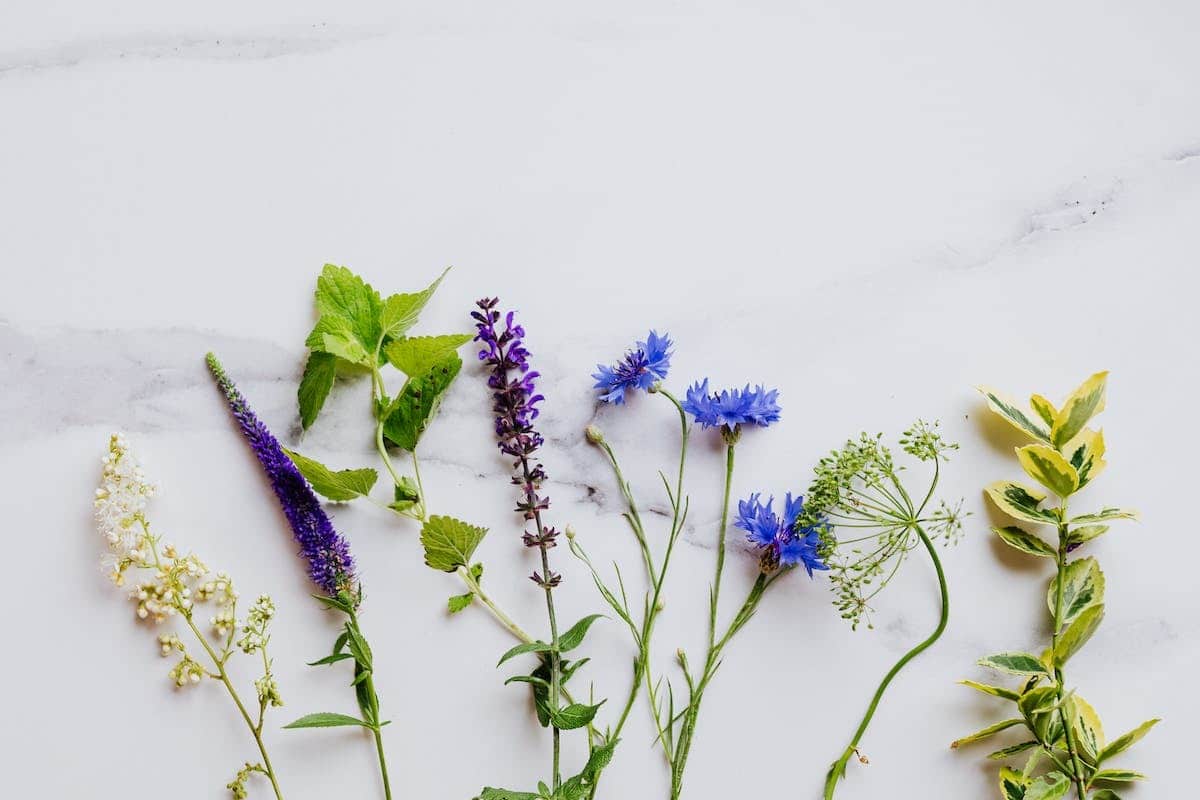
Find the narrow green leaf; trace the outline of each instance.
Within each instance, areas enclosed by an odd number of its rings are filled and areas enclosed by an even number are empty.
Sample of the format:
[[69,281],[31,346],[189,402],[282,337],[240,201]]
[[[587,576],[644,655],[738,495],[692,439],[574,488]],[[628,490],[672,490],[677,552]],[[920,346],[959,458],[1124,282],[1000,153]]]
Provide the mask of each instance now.
[[427,287],[419,292],[390,295],[382,304],[381,325],[383,334],[390,337],[397,337],[402,335],[416,323],[421,312],[449,270],[448,266],[437,279]]
[[447,572],[453,572],[460,566],[468,566],[473,553],[486,534],[487,530],[450,517],[433,515],[422,526],[420,540],[424,548],[425,563],[432,568]]
[[1038,742],[1035,740],[1012,745],[990,753],[987,758],[991,760],[1004,760],[1032,748],[1039,746]]
[[1070,520],[1070,524],[1079,524],[1081,525],[1123,519],[1135,520],[1139,518],[1139,514],[1136,510],[1107,507],[1100,511],[1075,517]]
[[303,429],[307,429],[313,424],[334,384],[337,360],[334,355],[317,351],[309,353],[297,393],[299,412]]
[[574,649],[582,643],[588,631],[592,624],[599,619],[603,618],[603,614],[592,614],[580,620],[568,630],[559,636],[559,652],[566,652]]
[[1000,510],[1015,518],[1041,524],[1055,524],[1059,520],[1051,510],[1039,508],[1041,501],[1045,499],[1045,494],[1013,482],[1005,481],[998,481],[985,488],[985,492]]
[[1020,694],[1006,688],[993,686],[970,680],[961,680],[959,683],[989,695],[1013,701],[1019,700]]
[[342,597],[334,597],[323,595],[314,595],[312,597],[321,603],[326,606],[343,612],[349,614],[353,612],[352,606]]
[[[1094,558],[1088,557],[1069,562],[1064,570],[1063,595],[1063,625],[1068,624],[1078,617],[1086,608],[1103,602],[1105,586],[1105,578]],[[1056,575],[1051,578],[1047,592],[1047,601],[1050,614],[1054,614],[1060,577]]]
[[1017,725],[1024,725],[1024,720],[1019,718],[1015,718],[999,722],[954,741],[950,745],[952,749],[957,749],[962,746],[968,744],[987,738],[997,733]]
[[987,656],[977,662],[979,665],[1002,672],[1015,675],[1035,675],[1050,677],[1050,672],[1044,663],[1035,655],[1023,652],[1005,652]]
[[517,645],[505,652],[497,663],[497,667],[509,660],[519,655],[530,653],[539,653],[550,652],[554,649],[551,644],[539,641],[523,643]]
[[421,437],[436,414],[444,394],[461,370],[462,360],[455,354],[451,354],[420,377],[410,379],[402,391],[385,411],[384,433],[387,440],[410,452],[416,449]]
[[335,653],[312,662],[308,662],[308,666],[318,666],[332,664],[344,660],[353,658],[354,656],[350,653],[340,652],[342,653]]
[[419,377],[425,374],[436,365],[456,353],[457,349],[473,338],[470,334],[448,334],[435,336],[407,337],[391,341],[384,349],[388,362],[410,377]]
[[1130,782],[1147,780],[1147,776],[1137,771],[1121,769],[1104,769],[1099,771],[1093,776],[1093,780],[1113,782]]
[[1101,603],[1086,608],[1068,625],[1059,638],[1054,650],[1054,661],[1057,666],[1061,666],[1091,638],[1103,618],[1105,604]]
[[1098,764],[1126,750],[1146,735],[1160,720],[1156,718],[1143,723],[1136,728],[1112,741],[1103,749],[1098,758]]
[[315,728],[349,726],[372,727],[369,723],[361,719],[344,714],[328,712],[319,712],[304,716],[284,726],[285,729]]
[[1093,417],[1104,409],[1107,371],[1092,375],[1072,393],[1056,416],[1051,431],[1051,441],[1057,447],[1061,447],[1075,437]]
[[1018,526],[992,527],[993,532],[1003,541],[1010,546],[1025,553],[1041,557],[1055,558],[1057,554],[1055,548],[1037,536],[1024,530]]
[[474,599],[474,592],[468,592],[464,594],[452,596],[447,601],[449,614],[456,614],[471,605]]
[[592,705],[574,703],[557,710],[551,710],[551,723],[560,730],[571,730],[584,727],[593,720],[598,710],[604,701],[600,703]]
[[335,472],[323,464],[289,449],[282,448],[317,493],[332,501],[348,501],[368,494],[379,477],[374,469],[367,468],[342,470]]
[[1016,448],[1017,458],[1026,473],[1045,487],[1060,497],[1068,497],[1079,489],[1079,476],[1075,468],[1056,450],[1044,444],[1033,444]]

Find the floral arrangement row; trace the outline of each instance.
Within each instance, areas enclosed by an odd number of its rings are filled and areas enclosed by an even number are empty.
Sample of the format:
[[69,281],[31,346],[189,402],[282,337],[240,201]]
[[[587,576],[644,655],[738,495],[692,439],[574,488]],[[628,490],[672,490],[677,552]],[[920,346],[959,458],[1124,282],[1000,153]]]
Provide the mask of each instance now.
[[[385,508],[401,526],[417,526],[426,564],[459,586],[446,605],[451,616],[476,607],[494,618],[514,640],[497,664],[512,673],[504,682],[529,691],[536,720],[547,732],[547,770],[517,790],[480,783],[477,800],[590,800],[604,795],[602,776],[618,762],[626,723],[639,706],[649,716],[668,776],[671,800],[680,799],[705,696],[730,648],[777,581],[820,576],[831,585],[835,609],[853,630],[870,623],[872,604],[914,552],[936,572],[941,613],[936,628],[886,671],[852,734],[824,777],[824,798],[832,799],[856,755],[883,697],[898,674],[943,634],[950,614],[948,586],[937,544],[954,544],[964,531],[962,504],[938,498],[939,479],[957,445],[943,440],[937,425],[918,420],[890,446],[881,435],[860,434],[817,461],[805,491],[732,498],[735,457],[747,430],[769,428],[782,417],[778,392],[760,385],[715,390],[705,378],[678,390],[668,386],[674,342],[655,331],[593,374],[598,402],[622,407],[634,393],[662,399],[677,417],[678,465],[658,473],[669,510],[662,533],[650,531],[612,443],[593,425],[582,436],[610,469],[632,535],[629,570],[643,571],[644,595],[630,596],[620,563],[601,570],[588,556],[583,536],[555,523],[537,423],[543,401],[523,326],[493,298],[480,300],[471,312],[475,333],[411,335],[445,274],[421,291],[383,296],[350,270],[327,264],[316,283],[317,322],[305,342],[309,352],[296,395],[302,428],[316,424],[335,382],[349,378],[370,388],[374,447],[388,487]],[[1001,542],[1054,565],[1047,590],[1051,641],[1042,653],[1002,651],[978,663],[1014,680],[1010,686],[962,683],[1015,707],[1010,717],[952,743],[956,749],[1016,728],[1024,735],[987,756],[1000,764],[997,789],[1004,800],[1117,800],[1117,788],[1145,777],[1112,761],[1152,729],[1153,719],[1108,742],[1096,710],[1067,683],[1065,668],[1103,620],[1105,577],[1094,557],[1076,557],[1077,551],[1135,512],[1111,506],[1084,513],[1068,512],[1068,500],[1098,477],[1106,464],[1103,432],[1087,426],[1105,406],[1106,373],[1097,373],[1057,405],[1037,394],[1026,405],[981,388],[989,408],[1032,441],[1015,451],[1020,466],[1037,487],[1006,480],[986,486],[986,496],[1016,524],[992,529]],[[126,587],[140,619],[159,627],[158,645],[176,687],[220,683],[249,732],[256,752],[226,785],[233,798],[245,798],[257,780],[282,800],[284,782],[267,752],[280,735],[266,717],[283,704],[268,649],[276,606],[263,594],[245,609],[232,578],[154,531],[147,504],[155,493],[122,435],[111,437],[95,502],[97,524],[107,546],[104,562],[115,584]],[[362,622],[367,594],[346,540],[334,527],[322,504],[372,499],[382,471],[375,466],[337,469],[285,447],[259,419],[214,354],[206,361],[237,426],[268,478],[321,606],[342,620],[332,648],[311,665],[345,672],[358,713],[312,711],[282,726],[285,730],[353,726],[368,732],[377,755],[380,791],[386,799],[405,795],[388,774],[384,733],[388,723],[376,685],[375,658]],[[476,556],[488,529],[433,509],[420,475],[420,443],[463,365],[459,350],[474,341],[491,396],[497,447],[510,464],[516,512],[525,525],[520,544],[536,553],[531,582],[546,603],[538,635],[507,613],[483,587],[484,566]],[[657,661],[664,588],[671,579],[672,558],[688,517],[688,446],[692,435],[720,437],[725,467],[703,650],[674,652],[674,665]],[[628,630],[632,667],[625,685],[607,687],[615,703],[572,689],[589,660],[581,654],[592,626],[605,617]],[[561,542],[590,574],[597,601],[604,610],[576,620],[561,620],[554,599],[564,587],[558,548]],[[735,529],[758,554],[759,575],[743,599],[722,596],[728,537]],[[252,692],[235,686],[227,666],[238,655],[262,665]],[[562,759],[562,736],[585,737],[587,758],[572,765]]]

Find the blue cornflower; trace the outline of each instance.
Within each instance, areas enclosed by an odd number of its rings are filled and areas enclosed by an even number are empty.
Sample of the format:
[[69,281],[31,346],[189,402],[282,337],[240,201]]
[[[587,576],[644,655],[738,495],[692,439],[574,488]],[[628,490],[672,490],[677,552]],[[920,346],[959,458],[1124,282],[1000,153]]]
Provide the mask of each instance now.
[[754,493],[747,500],[739,501],[735,526],[747,532],[747,540],[758,547],[762,552],[761,562],[764,573],[782,567],[803,566],[811,577],[814,570],[829,570],[820,555],[822,524],[808,525],[799,525],[799,519],[803,512],[803,498],[787,494],[782,515],[775,514],[772,506],[774,498],[770,497],[765,505],[760,502],[760,493]]
[[743,389],[724,390],[719,393],[710,392],[708,378],[701,382],[697,382],[687,390],[686,398],[682,405],[704,428],[724,426],[732,431],[742,424],[753,424],[763,428],[780,419],[781,409],[777,401],[778,391],[765,389],[761,384],[752,389],[748,383]]
[[640,389],[647,392],[654,383],[665,379],[669,370],[672,343],[668,335],[660,335],[652,329],[646,340],[637,342],[634,348],[627,352],[615,366],[597,365],[598,372],[591,374],[596,380],[594,388],[601,391],[600,399],[605,402],[620,405],[624,403],[626,391]]

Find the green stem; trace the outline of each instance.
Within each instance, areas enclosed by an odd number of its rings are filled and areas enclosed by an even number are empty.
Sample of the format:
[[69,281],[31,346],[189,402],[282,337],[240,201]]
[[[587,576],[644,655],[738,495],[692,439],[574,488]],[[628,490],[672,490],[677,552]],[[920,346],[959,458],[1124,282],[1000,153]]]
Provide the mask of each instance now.
[[708,653],[711,658],[715,644],[718,605],[725,559],[726,539],[726,532],[730,500],[735,448],[734,444],[728,444],[727,449],[723,504],[717,546],[715,575],[710,604],[709,637]]
[[[383,745],[381,729],[377,722],[373,728],[373,732],[375,741],[379,765],[385,793],[386,800],[391,800],[392,796]],[[373,679],[367,678],[368,691],[374,692]]]
[[906,653],[890,670],[879,685],[858,728],[849,744],[839,759],[832,764],[827,775],[824,794],[825,800],[831,800],[839,780],[844,777],[847,763],[855,752],[860,741],[867,729],[888,686],[895,677],[911,660],[934,644],[942,635],[948,623],[949,607],[948,589],[942,565],[932,541],[920,526],[914,526],[935,567],[939,586],[941,605],[939,621],[935,631],[926,639]]
[[[1056,666],[1054,672],[1056,683],[1056,695],[1059,705],[1058,713],[1064,730],[1064,736],[1071,762],[1071,779],[1075,786],[1079,800],[1086,800],[1087,792],[1084,780],[1084,771],[1078,755],[1073,729],[1063,706],[1064,686],[1065,677],[1062,667]],[[1057,578],[1051,652],[1056,651],[1062,625],[1062,617],[1064,600],[1065,576],[1068,540],[1068,527],[1066,521],[1059,523],[1058,530],[1059,545],[1056,556]],[[1066,520],[1067,504],[1065,498],[1060,509],[1061,519]]]

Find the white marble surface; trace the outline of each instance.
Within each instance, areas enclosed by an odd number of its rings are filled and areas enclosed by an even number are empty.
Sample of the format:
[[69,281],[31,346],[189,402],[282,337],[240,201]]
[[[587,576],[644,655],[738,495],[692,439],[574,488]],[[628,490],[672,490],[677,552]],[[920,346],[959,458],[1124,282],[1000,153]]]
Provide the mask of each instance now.
[[[1139,506],[1145,521],[1110,534],[1094,548],[1108,575],[1109,615],[1070,675],[1117,732],[1156,714],[1166,720],[1126,761],[1155,779],[1129,797],[1185,797],[1200,663],[1194,515],[1188,505],[1194,449],[1196,252],[1200,252],[1199,10],[1193,3],[527,3],[88,2],[6,2],[0,10],[0,243],[5,281],[0,300],[0,475],[4,483],[10,631],[2,665],[8,786],[20,796],[111,797],[144,791],[181,798],[213,798],[252,746],[215,687],[175,696],[150,636],[99,572],[89,502],[107,432],[126,429],[163,489],[153,515],[175,537],[236,574],[246,591],[271,591],[282,609],[274,646],[288,713],[349,707],[340,678],[302,665],[328,647],[332,624],[314,608],[277,508],[202,369],[203,352],[215,348],[267,421],[289,441],[340,466],[370,461],[362,387],[339,389],[319,424],[299,441],[293,399],[315,275],[325,260],[349,264],[386,291],[420,287],[445,264],[456,265],[421,328],[464,329],[471,299],[496,292],[521,310],[544,382],[555,522],[573,522],[599,561],[634,559],[606,469],[578,435],[594,412],[587,372],[653,325],[679,341],[672,383],[766,381],[781,387],[785,422],[743,443],[735,491],[800,489],[819,454],[860,429],[898,431],[915,416],[939,417],[964,446],[945,482],[974,511],[964,543],[947,556],[955,609],[945,639],[899,678],[863,745],[872,765],[853,768],[843,798],[990,798],[995,772],[978,751],[951,753],[948,741],[1000,715],[1001,707],[954,684],[984,652],[1042,642],[1044,568],[1007,553],[989,537],[981,486],[1017,474],[1008,433],[984,420],[973,382],[1060,395],[1097,368],[1114,371],[1105,428],[1112,465],[1085,500]],[[738,640],[709,695],[688,779],[690,798],[813,797],[882,670],[935,623],[931,572],[916,561],[880,604],[876,632],[851,634],[832,611],[823,582],[790,577]],[[494,661],[509,641],[477,610],[447,621],[442,607],[455,582],[422,566],[415,530],[363,505],[333,511],[362,565],[399,797],[465,799],[484,782],[523,786],[544,773],[547,743]],[[426,443],[425,479],[435,507],[492,526],[483,548],[492,589],[531,627],[541,616],[488,425],[483,382],[472,370],[455,387]],[[701,444],[691,464],[692,521],[668,593],[660,663],[680,644],[698,643],[713,554],[720,454]],[[271,743],[289,797],[378,797],[371,747],[354,732],[271,732]],[[669,463],[675,433],[667,410],[643,398],[620,413],[599,413],[653,509],[654,470]],[[608,777],[607,797],[664,797],[665,776],[640,707]],[[614,624],[589,638],[598,693],[616,698],[624,689],[630,645]],[[560,551],[569,618],[600,605],[583,572]],[[733,556],[728,597],[753,577],[750,559]]]

